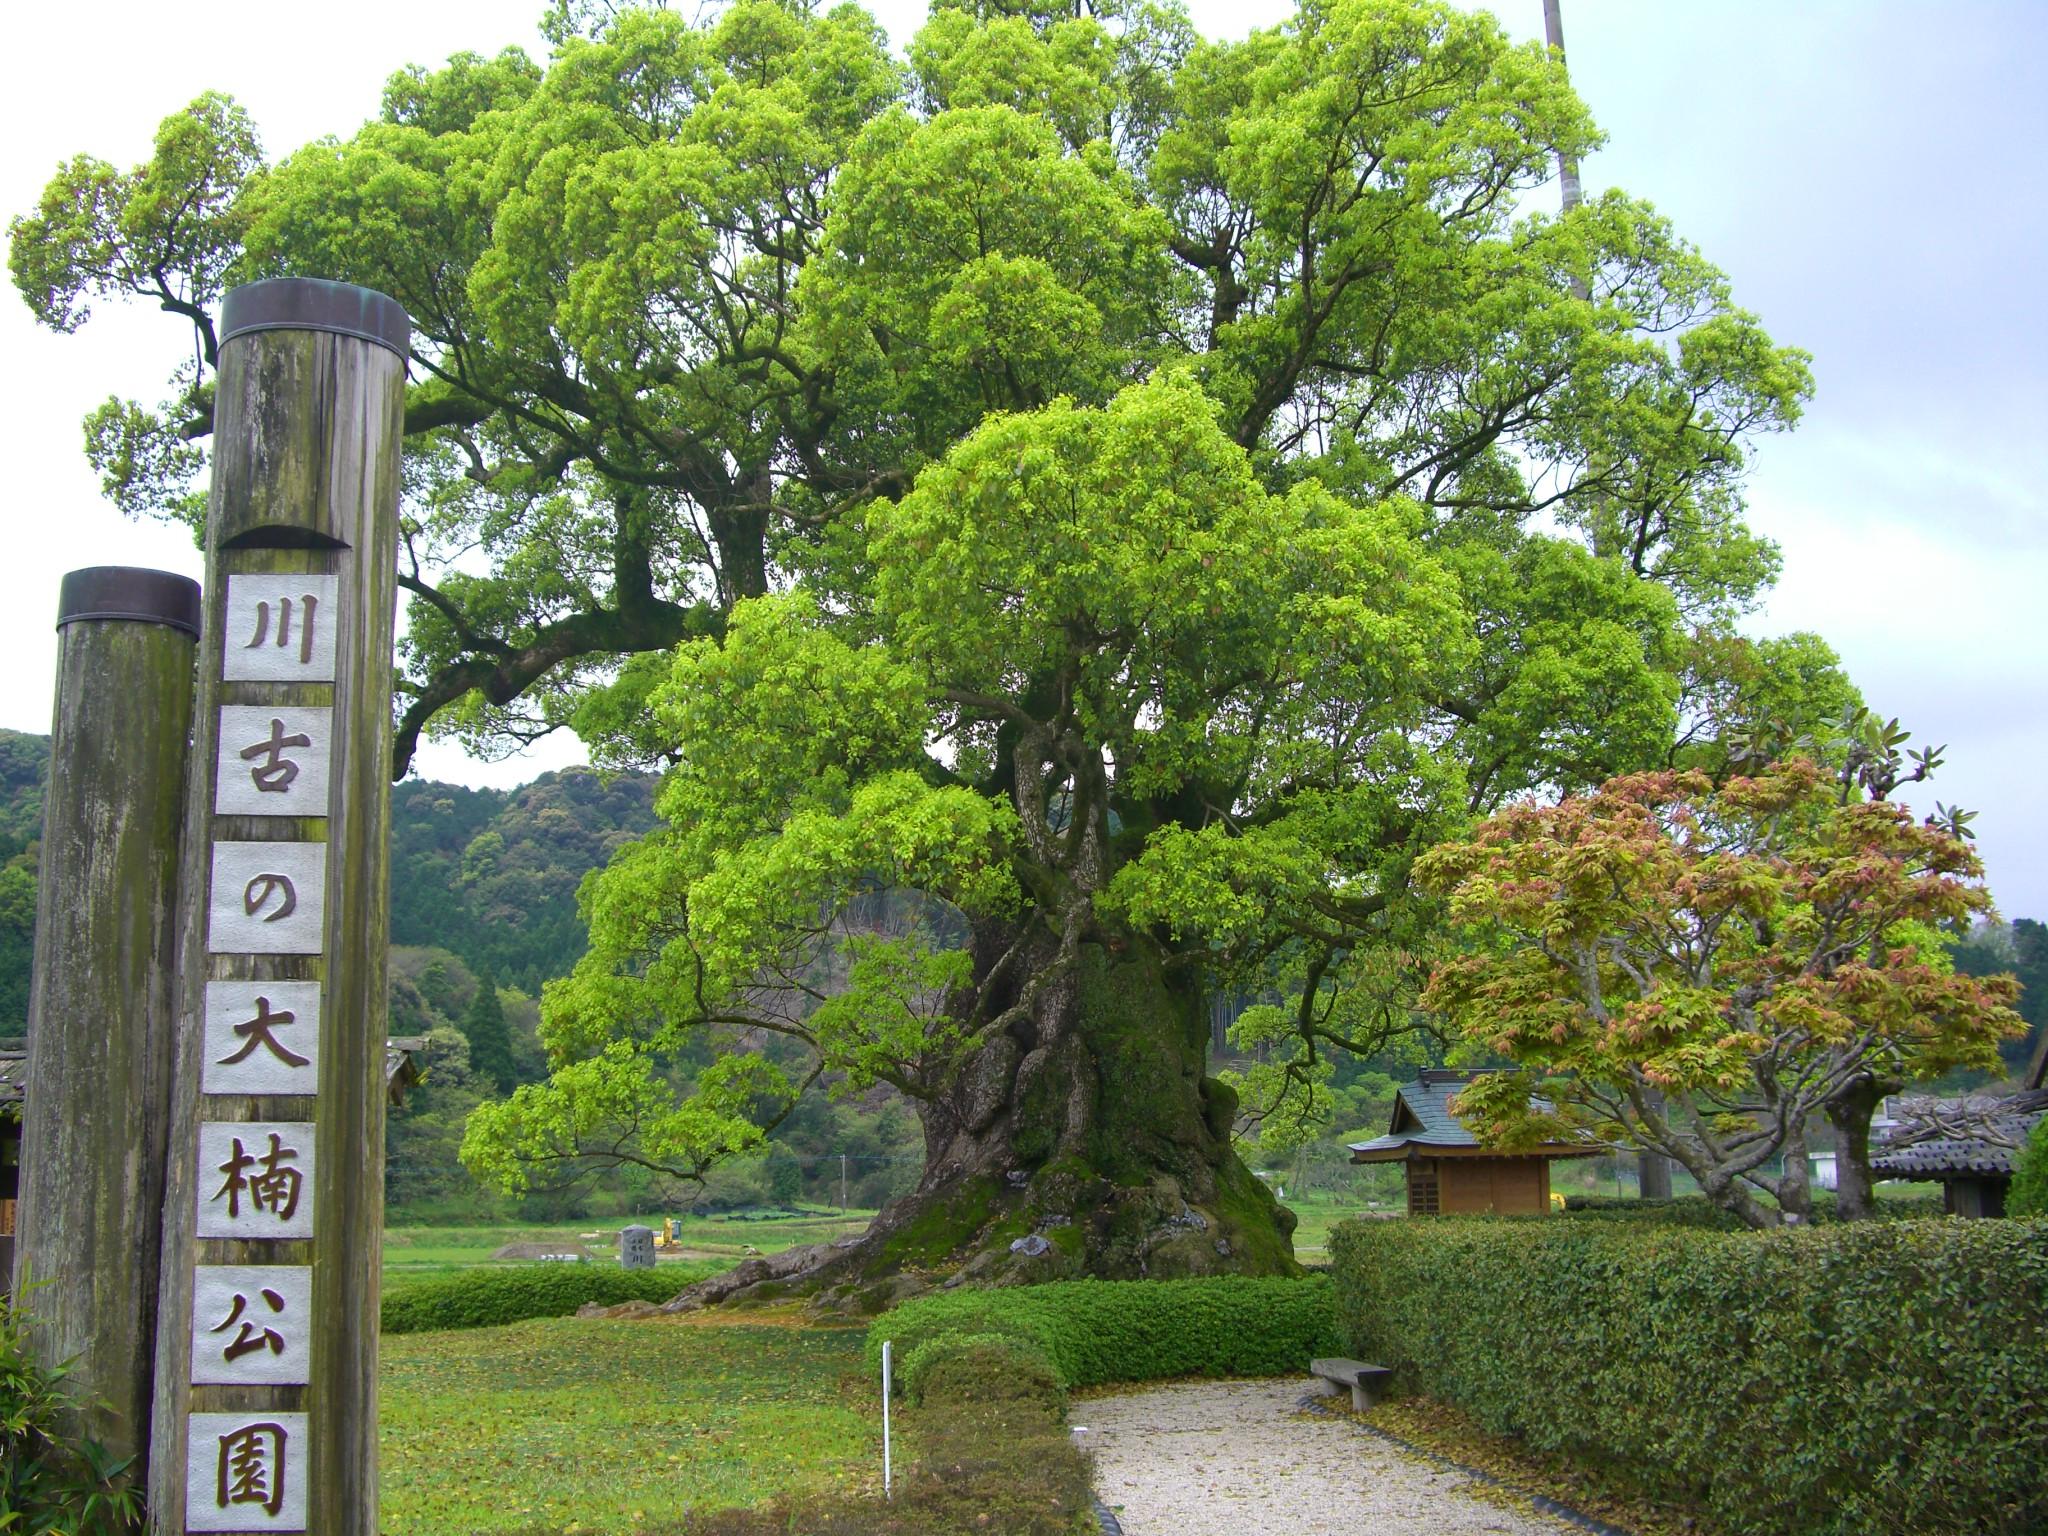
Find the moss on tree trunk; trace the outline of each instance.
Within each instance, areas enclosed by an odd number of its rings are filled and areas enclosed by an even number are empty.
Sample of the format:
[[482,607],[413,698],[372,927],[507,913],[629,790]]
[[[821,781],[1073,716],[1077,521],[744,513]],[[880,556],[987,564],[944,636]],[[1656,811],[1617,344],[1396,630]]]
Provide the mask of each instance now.
[[943,1283],[1023,1283],[1088,1276],[1110,1279],[1298,1272],[1290,1235],[1297,1221],[1237,1156],[1229,1139],[1237,1103],[1230,1087],[1204,1074],[1208,1032],[1198,991],[1170,981],[1160,956],[1140,941],[1113,952],[1098,943],[1083,946],[1068,987],[1039,1012],[1036,1027],[987,1041],[944,1098],[920,1106],[927,1138],[927,1167],[918,1187],[886,1208],[859,1241],[756,1262],[685,1293],[684,1305],[814,1292],[826,1304],[874,1310],[911,1291]]

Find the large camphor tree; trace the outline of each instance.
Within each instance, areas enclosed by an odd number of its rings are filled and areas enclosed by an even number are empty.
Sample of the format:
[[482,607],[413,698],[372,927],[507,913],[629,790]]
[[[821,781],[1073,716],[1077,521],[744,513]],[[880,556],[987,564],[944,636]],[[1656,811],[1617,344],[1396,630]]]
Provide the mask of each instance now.
[[1751,440],[1793,421],[1810,380],[1648,204],[1608,192],[1553,218],[1523,210],[1556,156],[1581,160],[1598,138],[1553,58],[1484,17],[1414,0],[1322,0],[1239,43],[1202,40],[1172,4],[937,6],[900,62],[859,8],[741,0],[699,23],[655,7],[556,8],[546,68],[515,52],[394,75],[378,121],[268,165],[240,109],[210,95],[166,121],[153,161],[129,173],[81,156],[11,230],[14,278],[41,319],[70,330],[95,299],[134,294],[184,317],[197,339],[164,407],[109,401],[87,425],[110,495],[137,512],[190,517],[208,420],[215,302],[226,283],[289,272],[356,280],[400,298],[416,323],[401,581],[409,596],[395,773],[430,729],[487,747],[569,726],[606,762],[668,764],[665,823],[586,888],[592,951],[544,1003],[555,1073],[472,1124],[471,1166],[506,1183],[612,1159],[688,1174],[758,1142],[801,1093],[894,1084],[924,1117],[927,1169],[861,1242],[780,1266],[811,1283],[854,1286],[903,1268],[1124,1275],[1289,1269],[1288,1219],[1231,1150],[1237,1095],[1206,1072],[1205,996],[1287,978],[1283,1089],[1310,1106],[1330,1049],[1371,1050],[1412,1017],[1388,978],[1428,948],[1432,910],[1409,891],[1412,859],[1506,800],[1670,762],[1682,734],[1729,730],[1762,678],[1839,679],[1817,642],[1743,643],[1729,625],[1772,577],[1775,552],[1743,526],[1740,485]]

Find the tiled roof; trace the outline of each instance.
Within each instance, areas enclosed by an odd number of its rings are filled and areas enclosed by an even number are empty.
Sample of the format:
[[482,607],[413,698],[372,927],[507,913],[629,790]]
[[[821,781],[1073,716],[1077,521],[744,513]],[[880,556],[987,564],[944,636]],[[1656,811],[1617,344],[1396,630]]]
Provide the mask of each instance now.
[[419,1079],[418,1058],[425,1053],[426,1036],[388,1037],[385,1058],[387,1083],[395,1082],[403,1074],[409,1074],[412,1081]]
[[21,1100],[27,1071],[27,1061],[25,1053],[11,1052],[0,1052],[0,1103]]
[[1478,1147],[1478,1138],[1449,1112],[1448,1099],[1470,1082],[1475,1074],[1445,1069],[1423,1069],[1417,1081],[1400,1087],[1389,1133],[1369,1142],[1350,1145],[1353,1153],[1385,1151],[1413,1145],[1437,1147]]
[[1947,1123],[1961,1130],[1975,1129],[1968,1120],[1978,1116],[1997,1139],[1968,1135],[1903,1140],[1874,1147],[1870,1168],[1878,1176],[1921,1179],[1962,1176],[2011,1177],[2022,1144],[2048,1111],[2048,1092],[2032,1090],[2002,1098],[1977,1094],[1951,1100],[1924,1098],[1898,1100],[1901,1131],[1907,1135],[1914,1121]]
[[1907,1177],[1935,1177],[1946,1175],[2010,1176],[2014,1171],[2018,1150],[1975,1139],[1943,1139],[1920,1142],[1871,1157],[1871,1170],[1880,1176]]
[[[1400,1087],[1388,1133],[1371,1141],[1349,1145],[1350,1152],[1364,1155],[1363,1160],[1376,1160],[1370,1154],[1397,1152],[1411,1148],[1456,1149],[1480,1149],[1478,1137],[1457,1119],[1448,1108],[1448,1100],[1488,1068],[1473,1071],[1433,1068],[1420,1071],[1417,1081]],[[1552,1156],[1591,1155],[1608,1149],[1587,1137],[1567,1143],[1548,1143],[1529,1151],[1535,1155]],[[1531,1098],[1531,1108],[1544,1114],[1555,1108],[1547,1099]]]

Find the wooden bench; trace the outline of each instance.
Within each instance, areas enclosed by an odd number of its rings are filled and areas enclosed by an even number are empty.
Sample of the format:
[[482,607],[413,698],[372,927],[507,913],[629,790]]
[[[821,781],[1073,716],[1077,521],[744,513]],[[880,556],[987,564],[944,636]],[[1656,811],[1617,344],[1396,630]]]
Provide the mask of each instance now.
[[1337,1358],[1319,1358],[1311,1361],[1310,1371],[1313,1376],[1333,1385],[1350,1388],[1354,1410],[1362,1412],[1372,1405],[1376,1391],[1385,1385],[1392,1372],[1390,1368],[1349,1359]]

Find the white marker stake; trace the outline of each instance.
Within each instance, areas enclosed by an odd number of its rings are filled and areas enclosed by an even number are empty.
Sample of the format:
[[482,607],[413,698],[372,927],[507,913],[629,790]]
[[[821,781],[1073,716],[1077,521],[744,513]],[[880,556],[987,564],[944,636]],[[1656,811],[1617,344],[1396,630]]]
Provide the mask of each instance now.
[[885,1341],[882,1347],[882,1385],[884,1432],[884,1468],[885,1498],[891,1497],[891,1435],[890,1412],[891,1382],[891,1341]]

